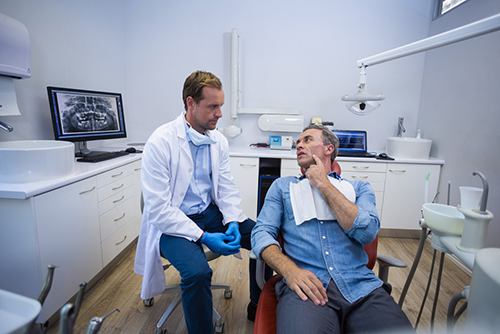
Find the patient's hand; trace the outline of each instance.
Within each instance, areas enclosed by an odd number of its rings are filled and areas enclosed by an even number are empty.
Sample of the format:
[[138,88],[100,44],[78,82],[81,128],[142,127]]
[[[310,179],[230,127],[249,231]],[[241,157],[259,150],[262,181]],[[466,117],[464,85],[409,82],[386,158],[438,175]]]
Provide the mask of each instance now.
[[299,297],[306,302],[310,298],[315,304],[323,306],[327,303],[328,299],[325,290],[321,281],[311,272],[307,270],[296,267],[293,271],[285,274],[284,277],[289,288],[296,292]]
[[315,160],[316,164],[311,164],[307,170],[306,169],[305,175],[312,185],[319,190],[321,186],[325,184],[329,184],[328,177],[329,170],[327,170],[320,159],[315,155],[313,155],[313,159]]

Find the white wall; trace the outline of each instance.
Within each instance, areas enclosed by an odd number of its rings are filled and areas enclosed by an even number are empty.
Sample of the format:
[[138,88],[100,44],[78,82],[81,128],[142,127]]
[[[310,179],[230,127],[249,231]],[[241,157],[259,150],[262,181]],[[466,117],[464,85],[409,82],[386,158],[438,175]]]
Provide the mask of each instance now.
[[[487,245],[500,247],[500,226],[499,222],[500,212],[500,156],[498,149],[500,142],[500,109],[497,98],[500,90],[500,65],[498,61],[500,53],[500,31],[494,33],[431,51],[426,54],[421,101],[417,126],[430,138],[434,140],[431,155],[445,160],[439,187],[439,203],[447,203],[447,183],[451,180],[450,205],[457,205],[460,200],[458,187],[463,185],[483,188],[480,177],[472,176],[472,171],[480,171],[487,177],[489,185],[489,195],[487,209],[495,215],[489,226]],[[434,35],[496,14],[500,12],[500,2],[496,0],[470,0],[430,24],[430,35]]]
[[123,93],[126,102],[125,34],[124,7],[121,0],[93,1],[78,1],[46,0],[42,1],[26,0],[15,1],[7,0],[0,0],[0,12],[22,22],[29,30],[31,45],[31,60],[32,78],[23,80],[15,80],[16,93],[21,116],[1,117],[1,120],[13,126],[15,131],[9,133],[0,130],[0,141],[42,139],[54,139],[46,87],[51,86],[71,87],[75,88],[119,92]]
[[[343,94],[355,94],[359,75],[356,60],[427,37],[432,1],[372,1],[368,0],[346,1],[291,1],[287,0],[271,1],[162,1],[147,0],[143,1],[128,1],[127,26],[127,90],[130,100],[127,106],[130,134],[135,140],[144,141],[157,126],[174,118],[183,110],[181,95],[184,80],[193,71],[199,69],[211,71],[221,78],[226,92],[226,104],[223,109],[224,117],[218,122],[221,127],[231,124],[229,113],[230,95],[230,32],[235,26],[240,33],[242,46],[242,73],[243,107],[260,108],[300,108],[308,124],[314,115],[334,122],[337,128],[352,129],[367,129],[369,136],[369,149],[384,149],[386,136],[395,135],[398,116],[404,116],[409,135],[415,135],[424,57],[420,55],[368,69],[368,91],[375,93],[385,92],[387,99],[372,115],[361,117],[351,114],[340,99]],[[271,133],[258,130],[256,115],[240,115],[239,120],[243,134],[229,141],[233,144],[246,145],[256,142],[267,142]]]

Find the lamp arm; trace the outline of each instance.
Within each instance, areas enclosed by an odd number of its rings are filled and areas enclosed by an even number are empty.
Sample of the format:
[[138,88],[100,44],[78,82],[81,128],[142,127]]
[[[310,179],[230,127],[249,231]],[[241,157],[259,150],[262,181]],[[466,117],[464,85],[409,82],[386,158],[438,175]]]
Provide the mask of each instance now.
[[362,59],[357,61],[357,66],[361,68],[382,63],[404,57],[426,51],[486,34],[499,30],[500,30],[500,14],[498,14],[472,23],[440,34],[423,39],[403,46]]

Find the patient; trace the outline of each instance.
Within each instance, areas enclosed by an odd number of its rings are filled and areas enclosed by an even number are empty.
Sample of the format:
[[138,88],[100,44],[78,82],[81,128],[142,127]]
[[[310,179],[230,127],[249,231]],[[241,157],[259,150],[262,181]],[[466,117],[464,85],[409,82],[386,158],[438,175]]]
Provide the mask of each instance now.
[[[331,168],[338,151],[338,138],[323,125],[309,125],[297,140],[297,161],[299,166],[305,169],[305,174],[299,178],[285,177],[277,179],[269,189],[265,202],[252,233],[252,247],[256,255],[285,278],[275,286],[279,301],[277,309],[277,333],[345,333],[386,332],[390,330],[413,331],[410,322],[390,295],[391,285],[382,282],[367,266],[368,258],[363,247],[375,239],[380,227],[380,223],[375,204],[375,195],[370,185],[362,181],[349,182],[340,178]],[[286,255],[282,253],[276,238],[281,229]]]

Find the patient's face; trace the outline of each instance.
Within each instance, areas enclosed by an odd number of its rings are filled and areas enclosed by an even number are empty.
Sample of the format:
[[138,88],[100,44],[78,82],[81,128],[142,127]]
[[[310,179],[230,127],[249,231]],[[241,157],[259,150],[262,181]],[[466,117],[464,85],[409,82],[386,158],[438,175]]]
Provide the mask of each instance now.
[[317,129],[309,129],[302,134],[297,141],[296,149],[297,159],[298,165],[306,169],[311,165],[316,163],[313,158],[313,154],[317,156],[321,160],[324,162],[328,152],[328,145],[323,144],[322,131]]

